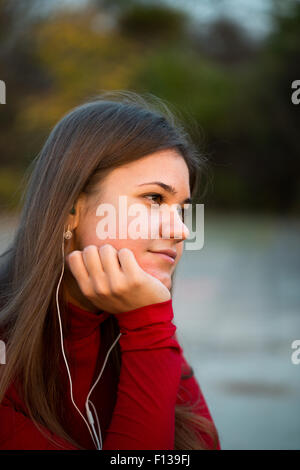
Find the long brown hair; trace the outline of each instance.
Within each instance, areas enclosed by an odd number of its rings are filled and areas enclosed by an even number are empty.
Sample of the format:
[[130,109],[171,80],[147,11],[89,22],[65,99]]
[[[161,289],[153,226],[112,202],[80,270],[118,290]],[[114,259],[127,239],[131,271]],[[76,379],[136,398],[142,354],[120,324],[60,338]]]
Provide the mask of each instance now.
[[[9,248],[1,255],[0,278],[0,325],[6,345],[6,365],[1,368],[0,387],[0,403],[11,383],[16,383],[29,416],[38,427],[43,426],[58,436],[76,444],[63,424],[63,392],[60,388],[59,365],[61,354],[55,297],[55,293],[62,267],[62,255],[61,251],[62,235],[69,212],[80,193],[91,194],[107,173],[117,167],[162,149],[174,148],[181,154],[189,169],[191,196],[196,196],[201,178],[208,175],[206,157],[200,155],[189,134],[164,101],[149,93],[140,94],[126,90],[115,90],[108,92],[103,92],[71,110],[53,128],[39,153],[28,168],[29,178],[20,200],[22,206],[19,223]],[[216,428],[208,419],[193,412],[193,406],[189,404],[177,404],[175,410],[175,450],[208,448],[203,438],[208,436],[217,447],[218,434]],[[100,326],[104,328],[101,334],[111,344],[119,333],[117,319],[112,315]],[[118,342],[111,352],[116,375],[120,375],[121,355]],[[60,291],[60,308],[64,318],[66,304]]]

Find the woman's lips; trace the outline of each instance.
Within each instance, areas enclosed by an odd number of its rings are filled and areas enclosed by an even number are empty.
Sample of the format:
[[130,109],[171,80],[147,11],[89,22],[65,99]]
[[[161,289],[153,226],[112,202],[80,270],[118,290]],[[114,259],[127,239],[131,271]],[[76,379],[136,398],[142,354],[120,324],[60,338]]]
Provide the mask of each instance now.
[[172,257],[160,252],[156,252],[148,251],[151,253],[155,255],[159,256],[164,260],[172,264],[176,263],[175,262],[175,259],[173,258]]

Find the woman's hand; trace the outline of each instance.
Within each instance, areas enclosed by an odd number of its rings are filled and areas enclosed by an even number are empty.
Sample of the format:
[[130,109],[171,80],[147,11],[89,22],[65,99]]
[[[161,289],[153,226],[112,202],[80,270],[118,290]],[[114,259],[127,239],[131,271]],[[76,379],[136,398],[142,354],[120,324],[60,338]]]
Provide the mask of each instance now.
[[142,269],[137,262],[133,252],[127,248],[122,248],[117,251],[110,243],[99,247],[92,245],[85,247],[83,251],[75,250],[66,256],[66,261],[82,292],[91,302],[101,310],[115,314],[135,309],[144,306],[169,300],[171,296],[169,289],[159,280]]

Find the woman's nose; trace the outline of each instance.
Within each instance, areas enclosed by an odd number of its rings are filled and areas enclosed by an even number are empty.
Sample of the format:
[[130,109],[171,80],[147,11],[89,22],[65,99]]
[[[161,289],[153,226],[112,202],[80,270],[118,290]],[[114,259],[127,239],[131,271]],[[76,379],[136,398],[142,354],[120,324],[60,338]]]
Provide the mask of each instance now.
[[179,207],[174,207],[169,210],[164,210],[161,215],[161,238],[174,238],[182,241],[188,238],[190,233],[188,227],[184,223],[182,219],[183,210],[182,208],[182,212]]

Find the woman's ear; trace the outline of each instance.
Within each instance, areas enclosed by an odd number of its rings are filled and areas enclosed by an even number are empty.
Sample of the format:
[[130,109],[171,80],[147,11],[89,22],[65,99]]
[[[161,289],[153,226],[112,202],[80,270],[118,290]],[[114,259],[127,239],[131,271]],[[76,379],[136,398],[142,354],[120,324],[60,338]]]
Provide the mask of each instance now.
[[77,200],[73,205],[71,211],[70,209],[70,214],[68,219],[68,223],[70,224],[72,230],[73,230],[78,226],[80,219],[80,215],[82,216],[84,212],[86,209],[86,194],[82,193],[81,193]]

